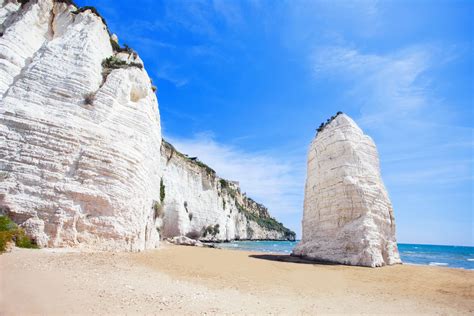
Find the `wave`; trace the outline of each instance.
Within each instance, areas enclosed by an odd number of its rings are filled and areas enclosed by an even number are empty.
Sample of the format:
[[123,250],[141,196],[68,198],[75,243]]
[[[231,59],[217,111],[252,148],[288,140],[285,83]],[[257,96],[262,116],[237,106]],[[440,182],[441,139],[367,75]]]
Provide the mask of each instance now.
[[474,258],[468,258],[467,261],[469,261],[474,262]]
[[430,262],[429,265],[432,266],[446,266],[450,265],[448,263],[436,262]]

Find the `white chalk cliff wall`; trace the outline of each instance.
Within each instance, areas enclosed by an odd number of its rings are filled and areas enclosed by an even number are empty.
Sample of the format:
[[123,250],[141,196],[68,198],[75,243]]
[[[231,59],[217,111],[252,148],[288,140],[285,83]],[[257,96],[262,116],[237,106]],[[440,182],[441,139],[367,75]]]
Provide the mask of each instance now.
[[373,267],[400,263],[395,234],[395,223],[392,206],[381,177],[378,154],[373,140],[362,131],[351,118],[341,113],[320,130],[310,146],[308,158],[306,186],[305,190],[302,240],[293,251],[294,255],[301,256],[316,260]]
[[[109,34],[101,18],[89,10],[72,14],[76,7],[58,1],[42,0],[28,2],[22,6],[14,2],[2,2],[0,12],[3,33],[0,39],[0,203],[2,210],[23,226],[40,246],[70,246],[85,244],[104,249],[138,250],[157,246],[160,236],[156,230],[152,201],[159,197],[159,187],[161,130],[156,98],[145,70],[134,66],[113,69],[107,74],[102,66],[103,59],[114,55]],[[115,54],[122,59],[131,58],[137,64],[142,62],[130,54]]]
[[164,197],[162,203],[164,215],[162,233],[164,237],[184,235],[209,241],[216,240],[222,241],[239,239],[266,240],[295,240],[295,234],[269,215],[267,208],[247,197],[241,191],[237,184],[218,177],[214,170],[194,158],[190,158],[177,151],[171,144],[163,142],[161,163],[164,169],[163,178],[163,187]]
[[[186,226],[195,229],[217,223],[223,226],[217,236],[225,240],[229,236],[244,236],[245,227],[233,226],[220,215],[203,215],[209,204],[202,202],[202,212],[198,211],[197,204],[200,196],[206,198],[207,186],[203,187],[203,194],[186,176],[187,169],[174,160],[166,168],[161,153],[161,131],[157,100],[150,80],[139,57],[134,51],[121,49],[108,31],[104,20],[92,9],[79,9],[68,0],[30,0],[21,5],[16,1],[0,1],[0,214],[7,214],[24,229],[41,247],[85,246],[100,249],[126,250],[135,251],[159,246],[160,230],[165,230],[163,214],[157,211],[157,203],[160,199],[160,179],[164,179],[168,186],[166,201],[166,216],[175,216],[170,210],[174,201],[182,206],[185,199],[195,210],[195,225]],[[188,230],[178,215],[178,223],[169,222],[170,230],[185,234]],[[256,236],[274,236],[262,233]],[[172,174],[176,170],[182,174]]]

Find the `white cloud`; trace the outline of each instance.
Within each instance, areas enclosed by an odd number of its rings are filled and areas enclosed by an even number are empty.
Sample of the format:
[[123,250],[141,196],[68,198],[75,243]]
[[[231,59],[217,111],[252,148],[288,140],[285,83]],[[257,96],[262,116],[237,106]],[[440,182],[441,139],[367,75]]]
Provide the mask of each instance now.
[[163,64],[159,66],[159,68],[154,71],[154,75],[157,77],[170,82],[178,88],[184,86],[189,83],[189,79],[179,75],[179,70],[178,72],[179,67],[171,64],[169,63],[163,63]]
[[339,79],[348,82],[351,86],[346,95],[359,105],[362,113],[364,123],[378,123],[388,117],[402,117],[410,115],[428,105],[431,100],[431,96],[427,90],[427,80],[423,76],[434,60],[429,46],[417,46],[394,53],[385,55],[377,54],[364,54],[355,49],[335,46],[337,47],[324,47],[316,49],[311,58],[312,65],[316,78],[326,77]]
[[[216,142],[209,133],[205,134],[199,134],[189,139],[166,137],[178,150],[191,156],[196,156],[215,170],[219,176],[232,180],[239,181],[243,192],[257,201],[268,207],[271,214],[280,220],[286,222],[281,216],[298,214],[296,223],[300,222],[302,207],[304,180],[304,167],[293,159],[283,154],[276,154],[261,152],[250,152],[228,145]],[[294,224],[292,228],[296,228],[297,224]]]
[[[456,114],[448,102],[438,98],[432,83],[433,77],[430,73],[437,67],[454,60],[457,54],[449,46],[442,49],[438,46],[430,44],[414,46],[386,54],[363,53],[359,50],[345,46],[337,46],[321,47],[315,50],[311,56],[311,65],[316,80],[334,80],[342,83],[343,90],[341,94],[345,104],[350,104],[360,111],[357,121],[370,134],[377,137],[377,144],[382,155],[382,168],[386,170],[387,180],[395,185],[402,185],[426,183],[437,184],[453,183],[473,179],[469,172],[472,168],[472,160],[465,157],[466,147],[472,144],[472,129],[468,128],[463,129],[450,122]],[[457,158],[452,157],[453,148],[457,150]],[[400,173],[400,162],[405,163]]]

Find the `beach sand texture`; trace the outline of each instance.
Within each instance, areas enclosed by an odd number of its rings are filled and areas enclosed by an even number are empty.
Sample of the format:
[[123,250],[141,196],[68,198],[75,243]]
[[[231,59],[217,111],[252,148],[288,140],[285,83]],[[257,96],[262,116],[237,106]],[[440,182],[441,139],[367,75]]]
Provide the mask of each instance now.
[[0,256],[0,315],[22,315],[35,313],[58,314],[180,314],[314,314],[318,313],[379,314],[472,314],[474,310],[474,271],[436,267],[399,265],[374,269],[370,268],[295,262],[297,259],[286,256],[227,250],[166,245],[162,249],[136,253],[80,252],[72,250],[52,249],[34,250],[18,249]]

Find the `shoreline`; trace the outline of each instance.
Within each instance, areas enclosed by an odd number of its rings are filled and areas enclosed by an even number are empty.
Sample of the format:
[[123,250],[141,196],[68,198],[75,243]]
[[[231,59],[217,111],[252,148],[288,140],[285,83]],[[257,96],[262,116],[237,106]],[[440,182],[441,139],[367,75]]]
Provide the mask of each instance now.
[[474,312],[474,271],[425,266],[400,265],[372,268],[302,262],[291,262],[279,261],[277,257],[288,256],[222,249],[167,245],[160,249],[134,253],[91,252],[72,249],[29,250],[15,248],[12,252],[0,255],[1,282],[0,297],[0,314],[97,314],[131,313],[150,314],[164,314],[175,313],[187,315],[200,314],[285,314],[346,313],[369,314],[392,313],[466,314]]
[[[421,266],[425,266],[430,267],[435,266],[445,268],[466,270],[469,271],[474,271],[474,267],[452,266],[453,263],[441,262],[435,261],[435,259],[426,263],[420,263],[408,261],[402,257],[408,256],[403,252],[405,251],[398,249],[402,260],[402,264],[406,265]],[[215,243],[214,248],[231,250],[256,252],[264,254],[266,253],[277,254],[284,254],[289,256],[293,256],[291,251],[275,251],[267,248],[262,250],[258,249],[247,248],[238,246],[234,247],[220,246],[222,244],[238,243],[241,241],[235,240],[236,241],[224,242]],[[474,247],[466,246],[440,245],[418,244],[412,244],[400,243],[397,245],[408,246],[435,247],[463,248],[472,248],[474,251]],[[322,261],[306,259],[316,264],[339,264],[341,263],[320,260]],[[282,242],[278,240],[245,240],[245,242],[262,242],[269,241]],[[458,259],[459,262],[454,264],[462,264],[463,260],[462,259]],[[474,260],[468,258],[464,260],[466,260],[469,262],[473,262]],[[293,243],[297,243],[301,240],[297,240],[295,241],[287,241]],[[305,258],[298,256],[294,256],[297,258],[305,259]]]
[[[259,242],[266,241],[285,242],[299,242],[300,240],[277,239],[276,239],[235,239],[231,240],[219,240],[215,241],[205,240],[197,240],[203,243],[215,243],[220,244],[224,243],[241,242]],[[167,238],[163,239],[166,240],[166,239]]]

